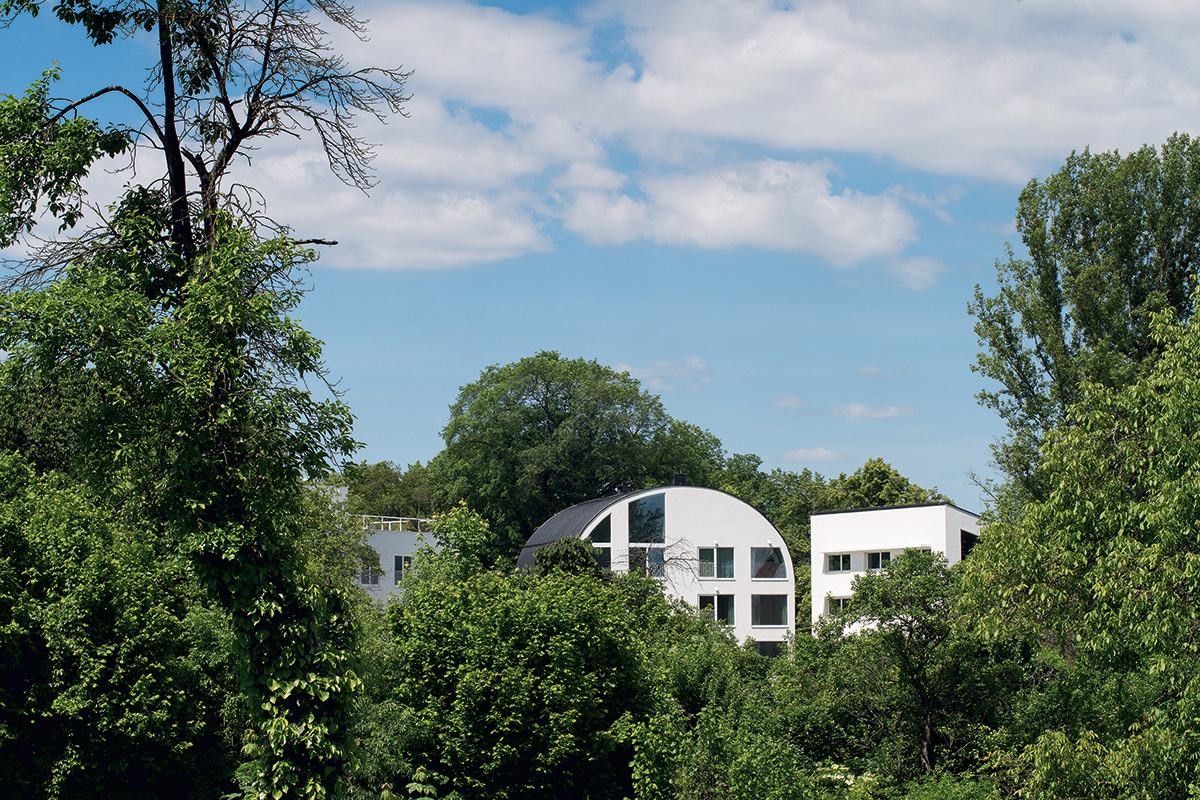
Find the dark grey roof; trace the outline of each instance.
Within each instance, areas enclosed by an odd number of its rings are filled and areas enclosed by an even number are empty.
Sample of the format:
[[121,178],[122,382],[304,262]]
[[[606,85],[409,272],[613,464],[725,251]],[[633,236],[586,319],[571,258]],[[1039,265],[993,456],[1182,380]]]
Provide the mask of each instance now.
[[517,563],[518,567],[535,566],[534,552],[540,547],[562,538],[577,537],[581,534],[591,520],[598,516],[611,506],[635,493],[625,493],[612,495],[583,502],[560,511],[544,523],[532,534],[523,547]]

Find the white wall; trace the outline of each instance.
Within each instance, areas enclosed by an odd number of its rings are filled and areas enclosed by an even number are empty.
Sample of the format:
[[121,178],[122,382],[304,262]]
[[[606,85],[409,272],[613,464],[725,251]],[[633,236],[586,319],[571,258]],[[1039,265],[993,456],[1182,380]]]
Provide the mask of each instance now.
[[433,544],[431,536],[413,531],[389,530],[379,530],[368,536],[367,543],[380,555],[380,564],[383,571],[376,584],[359,583],[360,586],[379,602],[385,602],[390,594],[399,594],[400,590],[394,574],[394,564],[395,556],[413,556],[421,545],[427,543]]
[[[769,521],[750,505],[727,493],[700,487],[668,486],[631,493],[590,522],[583,532],[585,539],[607,514],[611,516],[611,565],[614,570],[626,570],[628,566],[629,533],[628,510],[632,501],[662,492],[665,503],[665,543],[647,547],[663,547],[666,559],[664,587],[669,594],[697,607],[701,595],[732,595],[734,599],[734,634],[740,642],[749,636],[760,642],[780,642],[795,631],[795,585],[790,554],[782,538]],[[699,550],[703,548],[732,548],[734,552],[734,577],[730,579],[699,578]],[[787,625],[779,626],[756,626],[752,624],[752,599],[754,595],[784,595]],[[751,551],[752,547],[772,547],[780,549],[787,572],[787,578],[752,578],[751,573]]]
[[[932,504],[818,513],[811,516],[811,617],[814,627],[826,608],[827,598],[850,597],[853,578],[867,569],[867,553],[888,552],[895,558],[907,548],[926,549],[945,554],[951,564],[961,560],[961,531],[979,535],[978,516],[948,504]],[[829,555],[849,553],[851,559],[850,572],[830,572]]]

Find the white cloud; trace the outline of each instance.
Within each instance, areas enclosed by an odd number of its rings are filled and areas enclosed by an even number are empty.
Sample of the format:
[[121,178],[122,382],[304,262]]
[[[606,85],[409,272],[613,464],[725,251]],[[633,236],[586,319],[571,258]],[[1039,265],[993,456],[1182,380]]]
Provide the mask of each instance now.
[[870,196],[849,190],[833,193],[828,176],[831,165],[766,160],[695,174],[660,178],[648,182],[654,238],[662,242],[724,248],[748,245],[778,250],[815,253],[843,266],[871,256],[893,253],[914,237],[914,221],[892,197]]
[[904,286],[916,290],[924,290],[933,288],[937,282],[937,276],[946,271],[945,266],[935,259],[927,257],[914,257],[910,258],[898,258],[891,261],[888,268]]
[[[964,185],[925,193],[906,185],[887,189],[838,178],[835,164],[849,157],[876,159],[894,168],[1021,182],[1058,164],[1070,149],[1129,149],[1200,125],[1200,63],[1193,58],[1193,43],[1200,34],[1200,5],[1164,2],[1134,4],[1096,0],[1082,14],[1075,0],[987,3],[803,0],[787,5],[770,0],[605,0],[568,12],[520,14],[458,0],[374,2],[359,7],[371,21],[371,43],[338,42],[355,63],[412,67],[410,118],[360,128],[379,147],[377,199],[412,216],[410,225],[371,212],[373,204],[316,177],[327,168],[316,151],[257,155],[255,184],[278,202],[277,219],[319,222],[334,238],[366,241],[345,248],[362,252],[395,249],[397,229],[415,238],[420,257],[363,260],[376,266],[453,265],[549,247],[554,223],[596,245],[640,240],[716,249],[744,246],[815,255],[841,266],[880,256],[902,285],[930,289],[946,267],[929,257],[904,255],[918,234],[913,209],[923,209],[943,224],[956,224],[950,211]],[[613,50],[597,50],[596,31],[603,17],[606,31],[626,31]],[[457,230],[447,224],[469,205],[471,223]],[[832,155],[814,163],[813,151]]]
[[802,448],[794,450],[784,454],[783,458],[787,460],[792,460],[805,462],[832,461],[844,458],[844,454],[838,451],[821,447],[815,448]]
[[701,391],[704,385],[711,384],[713,379],[709,366],[699,357],[692,355],[679,362],[658,360],[648,367],[637,367],[622,363],[614,365],[615,370],[628,373],[632,377],[639,379],[656,391],[663,392],[675,390],[682,386],[692,391]]
[[846,403],[834,409],[833,413],[837,416],[853,420],[864,419],[879,419],[915,416],[918,412],[916,408],[910,405],[893,405],[873,406],[857,403]]

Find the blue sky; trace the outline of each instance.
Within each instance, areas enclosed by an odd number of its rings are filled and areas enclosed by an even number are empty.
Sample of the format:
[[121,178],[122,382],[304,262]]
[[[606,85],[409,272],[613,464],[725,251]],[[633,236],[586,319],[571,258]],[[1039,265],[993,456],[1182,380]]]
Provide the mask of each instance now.
[[[358,3],[360,15],[371,18],[371,42],[346,47],[352,62],[412,68],[410,118],[360,128],[378,146],[377,186],[368,198],[331,178],[313,141],[278,141],[265,146],[242,177],[263,190],[272,213],[302,235],[340,240],[319,261],[299,317],[326,345],[327,360],[355,413],[362,460],[406,463],[434,456],[456,391],[486,367],[550,349],[627,370],[660,395],[669,413],[716,433],[730,452],[756,452],[767,466],[836,474],[880,456],[922,486],[935,485],[971,511],[983,505],[966,473],[988,473],[989,443],[1002,433],[1000,422],[973,400],[983,381],[969,370],[978,348],[966,308],[977,283],[989,292],[1023,183],[1051,173],[1073,149],[1127,150],[1197,128],[1199,7],[1177,2],[876,0],[783,3],[757,0],[490,4],[444,1]],[[122,80],[136,82],[147,43],[134,41],[98,54],[44,15],[3,32],[0,92],[18,93],[55,57],[64,65],[63,95]],[[103,175],[94,182],[98,200],[124,179]]]

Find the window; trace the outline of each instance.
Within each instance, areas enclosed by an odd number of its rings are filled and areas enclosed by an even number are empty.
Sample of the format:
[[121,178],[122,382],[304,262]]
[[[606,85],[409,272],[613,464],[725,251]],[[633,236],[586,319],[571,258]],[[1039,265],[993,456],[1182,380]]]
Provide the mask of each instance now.
[[409,569],[412,560],[411,556],[394,555],[394,583],[397,585],[401,584],[404,573]]
[[872,552],[866,554],[867,569],[872,570],[876,570],[880,569],[885,565],[890,562],[891,558],[890,552],[885,551],[883,552]]
[[829,597],[829,612],[844,611],[849,608],[851,597]]
[[707,578],[730,579],[734,578],[734,548],[699,548],[699,572],[701,578]]
[[729,625],[734,625],[734,595],[699,595],[699,607],[708,612],[711,618]]
[[968,557],[978,539],[978,535],[972,533],[965,530],[960,530],[960,548],[961,558],[964,559]]
[[781,642],[770,642],[760,641],[756,643],[756,650],[759,655],[770,657],[775,657],[779,655],[781,651]]
[[787,625],[787,617],[788,595],[752,595],[751,620],[753,626],[778,626]]
[[379,568],[369,564],[362,567],[359,578],[360,584],[364,586],[371,586],[379,584],[379,578],[382,572]]
[[629,543],[665,543],[665,495],[661,493],[637,499],[629,502]]
[[828,572],[846,572],[851,570],[851,558],[850,554],[836,554],[828,556]]
[[594,527],[589,535],[589,540],[594,544],[606,544],[611,542],[611,516],[606,516],[603,520]]
[[611,569],[611,549],[608,547],[599,547],[594,550],[593,556],[599,566],[605,569]]
[[663,548],[650,548],[630,547],[629,552],[629,572],[641,572],[649,577],[656,578],[664,578],[665,566],[665,552]]
[[786,564],[782,556],[781,548],[751,548],[751,574],[753,578],[786,578],[788,574]]

